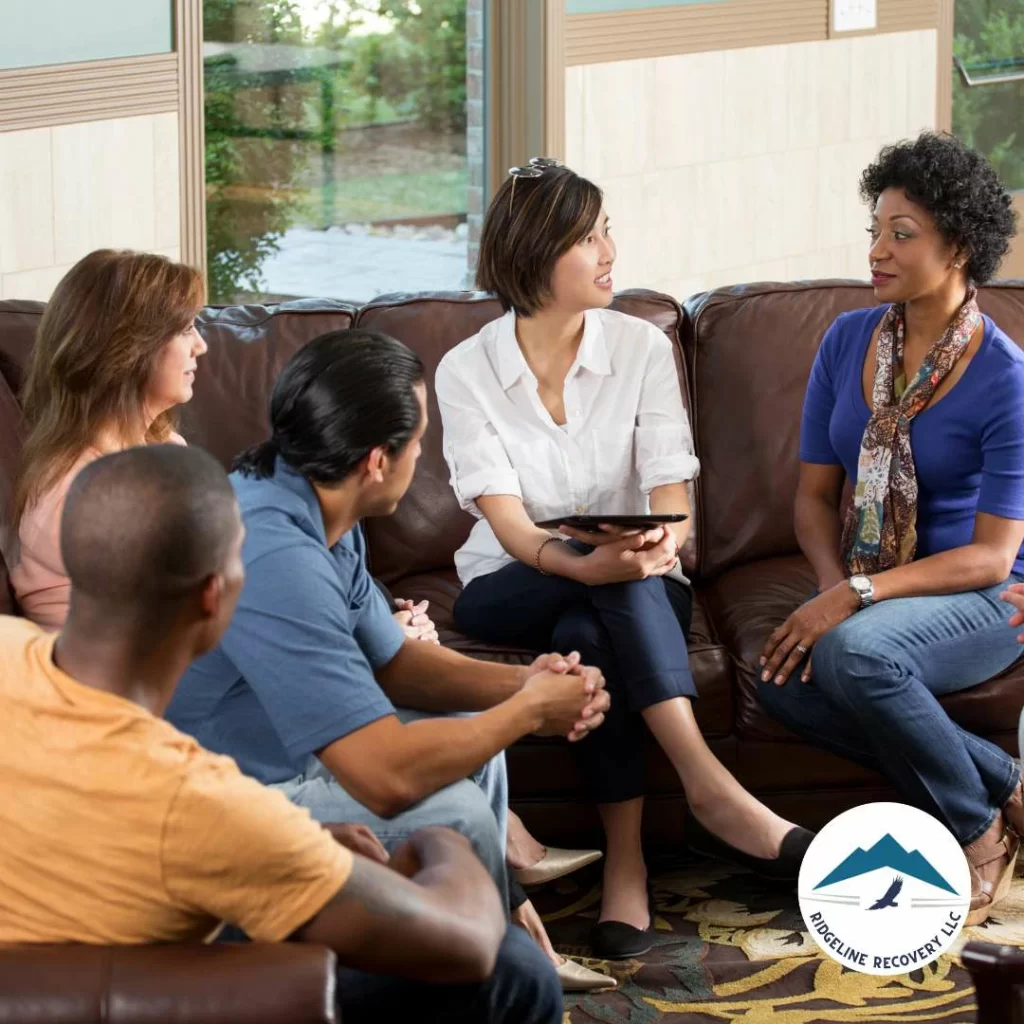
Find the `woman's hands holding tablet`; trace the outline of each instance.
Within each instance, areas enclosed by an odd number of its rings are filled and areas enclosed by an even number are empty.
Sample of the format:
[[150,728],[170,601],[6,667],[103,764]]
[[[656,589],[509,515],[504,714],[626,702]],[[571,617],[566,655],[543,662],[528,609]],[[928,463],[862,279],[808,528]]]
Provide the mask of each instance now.
[[562,534],[593,546],[594,550],[581,558],[582,580],[590,585],[597,585],[646,579],[651,576],[665,575],[675,567],[678,559],[678,548],[674,533],[666,527],[661,526],[644,531],[628,530],[612,527],[593,533],[564,526],[559,529]]

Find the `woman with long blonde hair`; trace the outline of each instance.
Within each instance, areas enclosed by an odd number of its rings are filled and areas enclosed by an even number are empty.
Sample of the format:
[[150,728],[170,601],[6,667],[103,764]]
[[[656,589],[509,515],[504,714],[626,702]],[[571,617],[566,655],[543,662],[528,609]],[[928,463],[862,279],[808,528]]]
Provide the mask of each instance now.
[[204,303],[204,284],[199,271],[156,254],[99,249],[80,260],[58,284],[42,316],[22,392],[26,431],[14,510],[20,548],[11,577],[23,614],[43,627],[58,629],[65,619],[70,589],[59,548],[60,519],[69,485],[84,465],[110,452],[148,443],[186,443],[175,431],[174,408],[190,400],[198,359],[208,348],[195,327],[195,318]]

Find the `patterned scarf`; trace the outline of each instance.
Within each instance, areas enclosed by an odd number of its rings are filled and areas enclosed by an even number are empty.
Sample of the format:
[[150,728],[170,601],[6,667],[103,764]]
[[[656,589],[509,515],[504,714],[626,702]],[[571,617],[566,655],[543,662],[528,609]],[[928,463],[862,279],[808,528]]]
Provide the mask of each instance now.
[[894,303],[883,317],[878,335],[876,368],[872,392],[872,413],[862,438],[854,499],[846,513],[841,550],[850,574],[871,574],[913,561],[917,543],[916,525],[918,488],[910,438],[910,422],[928,404],[936,389],[961,356],[981,321],[976,290],[972,286],[949,327],[928,353],[916,375],[899,398],[894,391],[895,378],[902,370],[905,328],[904,305]]

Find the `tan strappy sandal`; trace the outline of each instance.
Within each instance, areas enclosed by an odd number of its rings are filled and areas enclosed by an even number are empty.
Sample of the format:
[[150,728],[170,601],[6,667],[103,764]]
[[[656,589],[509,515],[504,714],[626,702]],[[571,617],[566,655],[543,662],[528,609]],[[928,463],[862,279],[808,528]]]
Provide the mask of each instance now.
[[997,904],[1008,894],[1012,881],[1020,840],[1013,829],[1009,827],[1001,810],[987,831],[980,838],[963,848],[970,868],[971,886],[971,902],[966,924],[970,926],[981,924],[986,921]]

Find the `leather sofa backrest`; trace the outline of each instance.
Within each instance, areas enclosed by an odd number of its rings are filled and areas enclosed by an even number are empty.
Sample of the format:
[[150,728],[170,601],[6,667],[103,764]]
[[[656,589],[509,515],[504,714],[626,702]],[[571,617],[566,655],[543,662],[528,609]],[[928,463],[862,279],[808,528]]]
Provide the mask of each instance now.
[[[754,559],[794,553],[798,550],[793,525],[793,507],[799,468],[799,431],[804,393],[812,364],[823,334],[839,313],[876,304],[869,284],[853,281],[820,281],[789,284],[757,284],[719,289],[691,298],[685,303],[689,330],[684,342],[688,376],[693,394],[692,418],[696,444],[702,465],[696,491],[701,529],[698,544],[698,576],[712,577],[731,567]],[[1008,334],[1024,346],[1024,282],[1004,282],[981,289],[980,305]]]
[[[483,325],[502,314],[496,300],[472,292],[384,296],[361,309],[344,302],[319,299],[300,300],[274,305],[210,307],[199,316],[198,327],[210,346],[197,375],[193,400],[181,411],[181,431],[188,441],[208,449],[227,467],[239,452],[267,437],[270,391],[284,363],[302,345],[326,332],[357,325],[392,335],[412,347],[424,361],[430,397],[430,425],[413,485],[395,516],[367,523],[373,569],[387,582],[415,572],[451,567],[454,553],[467,536],[473,520],[459,509],[448,482],[448,471],[442,455],[440,421],[432,386],[437,364],[447,350],[477,332]],[[0,302],[0,372],[15,394],[21,384],[43,303]],[[673,341],[681,374],[684,318],[678,303],[666,295],[639,290],[618,295],[614,307],[657,324]],[[0,466],[0,494],[11,485],[20,452],[10,441],[5,421],[0,420],[5,449]],[[692,571],[695,557],[692,542],[683,554],[684,566]],[[687,387],[681,375],[679,384],[688,405]],[[7,407],[8,416],[17,415],[16,405]]]
[[22,383],[25,365],[33,344],[37,327],[44,308],[44,303],[28,301],[1,301],[0,306],[0,614],[12,614],[16,609],[9,579],[9,567],[14,557],[14,535],[10,518],[15,483],[20,463],[22,434],[22,416],[16,397]]
[[197,372],[193,400],[181,410],[181,429],[185,439],[210,451],[228,468],[235,456],[245,449],[266,439],[269,434],[269,405],[272,388],[284,364],[301,347],[322,334],[352,326],[357,307],[349,303],[325,299],[305,299],[270,305],[208,307],[198,319],[197,326],[210,347]]
[[[327,332],[352,326],[357,307],[349,303],[326,299],[306,299],[271,305],[207,307],[197,320],[198,326],[210,349],[201,362],[193,400],[180,411],[181,429],[186,439],[209,450],[228,466],[236,453],[267,438],[270,391],[285,361],[307,342]],[[36,302],[0,301],[0,374],[14,395],[18,395],[44,304]]]
[[357,315],[356,326],[382,332],[408,345],[423,361],[428,395],[428,427],[422,441],[422,453],[409,489],[393,516],[368,519],[364,522],[372,571],[388,585],[405,576],[452,566],[454,553],[466,539],[474,519],[461,510],[449,484],[449,475],[443,455],[440,415],[432,386],[437,365],[449,349],[479,331],[484,325],[502,314],[498,301],[476,293],[439,293],[435,294],[385,296],[364,306]]
[[0,373],[6,381],[12,393],[17,395],[21,388],[25,370],[45,304],[34,301],[7,300],[0,302]]
[[[356,311],[355,305],[328,299],[311,299],[264,306],[208,307],[199,318],[198,327],[210,346],[197,375],[194,398],[181,412],[181,431],[188,441],[208,449],[228,468],[236,453],[267,438],[269,398],[274,382],[287,359],[308,341],[328,331],[351,327]],[[44,305],[38,302],[0,301],[0,511],[0,614],[13,610],[7,563],[14,557],[9,519],[14,480],[20,460],[21,413],[14,396],[19,392]]]
[[13,491],[20,460],[22,420],[21,410],[5,379],[0,376],[0,614],[14,614],[15,602],[10,583],[8,566],[14,562],[14,540],[10,512],[13,502]]
[[[417,353],[424,363],[428,390],[429,425],[422,444],[423,450],[411,487],[394,515],[365,522],[373,572],[389,585],[404,576],[452,567],[454,553],[467,537],[474,520],[460,509],[449,483],[449,473],[443,456],[441,422],[432,385],[437,366],[445,353],[502,314],[498,301],[473,292],[383,296],[359,310],[356,326],[382,331],[405,343]],[[613,308],[651,321],[671,338],[679,354],[683,323],[681,308],[671,297],[637,289],[617,295]],[[692,544],[684,559],[684,566],[692,567],[694,557]],[[685,382],[679,383],[687,401]]]

